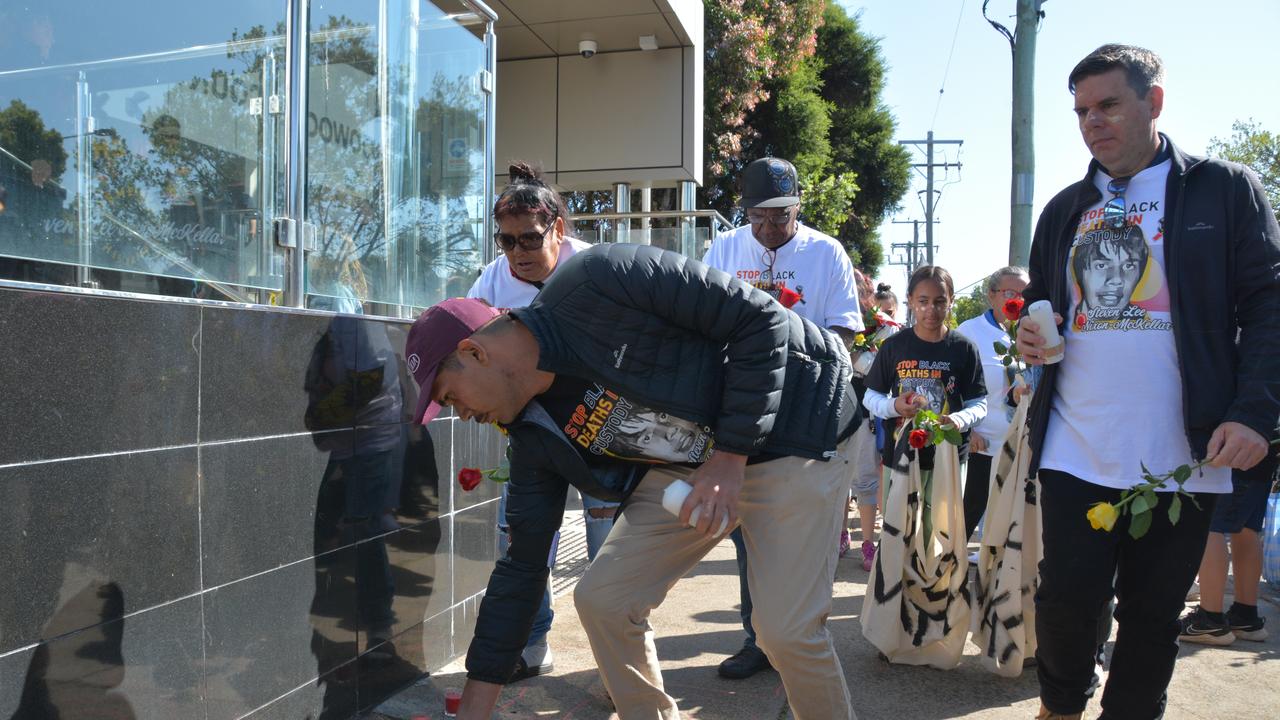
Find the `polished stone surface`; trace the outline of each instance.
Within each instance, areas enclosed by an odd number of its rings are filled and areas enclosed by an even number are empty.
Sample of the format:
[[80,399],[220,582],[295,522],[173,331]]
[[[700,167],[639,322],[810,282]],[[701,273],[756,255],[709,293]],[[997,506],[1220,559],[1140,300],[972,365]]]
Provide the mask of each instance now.
[[493,425],[483,425],[469,421],[454,421],[454,475],[450,482],[455,486],[454,497],[454,512],[500,497],[501,485],[486,480],[469,493],[457,486],[456,476],[458,471],[464,468],[491,469],[499,466],[506,448],[506,438]]
[[332,344],[331,319],[317,316],[207,307],[203,309],[200,436],[202,441],[241,439],[322,429],[353,428],[355,395],[349,374],[334,360],[339,353]]
[[[204,716],[203,684],[201,678],[200,604],[198,598],[190,598],[96,626],[0,659],[0,718],[196,718]],[[108,584],[84,589],[67,599],[54,622],[61,627],[79,627],[89,618],[117,614],[124,597],[119,586]]]
[[0,363],[0,417],[6,418],[0,438],[0,465],[38,460],[195,443],[197,422],[197,392],[200,310],[191,306],[17,291],[0,288],[0,348],[4,348],[5,362]]
[[284,694],[356,658],[357,593],[354,549],[346,548],[204,593],[205,631],[208,668],[206,679],[210,720],[237,718],[270,702]]
[[[418,392],[402,356],[409,323],[17,292],[0,289],[0,342],[14,344],[23,362],[0,367],[16,422],[0,440],[0,546],[0,576],[21,590],[0,607],[0,719],[14,716],[25,688],[34,699],[53,697],[65,717],[87,717],[84,707],[140,718],[347,718],[466,651],[479,604],[473,596],[486,586],[496,555],[497,483],[464,494],[455,484],[458,467],[497,467],[506,439],[492,427],[459,422],[447,413],[424,428],[410,421]],[[60,356],[85,337],[95,339],[94,353]]]
[[315,682],[306,685],[245,716],[246,720],[298,720],[308,718],[315,720],[345,720],[356,716],[357,708],[358,667],[356,661],[351,661],[322,676]]
[[[202,537],[204,587],[216,587],[243,577],[354,543],[346,518],[348,497],[360,494],[360,478],[349,479],[358,463],[334,458],[350,452],[353,431],[334,431],[325,433],[208,445],[202,447]],[[323,448],[339,448],[333,453]]]
[[486,588],[497,558],[497,515],[498,503],[494,501],[487,504],[470,508],[454,515],[454,603],[482,591]]
[[[199,591],[197,480],[195,447],[15,466],[0,470],[0,569],[6,590],[0,603],[0,653],[163,603]],[[113,582],[123,594],[120,606],[108,605],[115,615],[77,617],[87,625],[69,626],[62,610],[70,598],[84,588],[101,586]]]
[[395,465],[393,472],[401,479],[396,516],[401,526],[408,526],[436,519],[448,511],[452,486],[450,482],[451,472],[453,425],[451,420],[436,420],[426,427],[410,424],[401,425],[404,442],[397,450],[393,461]]
[[405,528],[357,546],[357,572],[363,588],[366,582],[371,586],[387,576],[380,570],[379,559],[383,560],[390,574],[391,600],[390,627],[377,628],[362,617],[360,626],[361,646],[365,649],[377,646],[379,638],[402,634],[430,617],[447,612],[452,602],[451,528],[452,518],[447,517],[410,528]]

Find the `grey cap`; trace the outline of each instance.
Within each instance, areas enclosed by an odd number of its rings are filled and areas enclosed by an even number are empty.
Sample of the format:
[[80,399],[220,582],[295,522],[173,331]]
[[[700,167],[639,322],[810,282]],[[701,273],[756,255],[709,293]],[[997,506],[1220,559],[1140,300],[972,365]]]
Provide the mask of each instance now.
[[766,157],[754,161],[747,165],[742,176],[742,198],[739,205],[744,208],[766,208],[789,207],[800,202],[797,173],[792,163],[778,158]]

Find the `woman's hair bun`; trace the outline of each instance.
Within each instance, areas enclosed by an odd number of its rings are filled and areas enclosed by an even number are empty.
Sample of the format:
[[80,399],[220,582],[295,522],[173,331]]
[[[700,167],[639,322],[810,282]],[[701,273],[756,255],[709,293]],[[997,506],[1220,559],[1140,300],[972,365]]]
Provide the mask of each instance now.
[[512,184],[521,183],[542,183],[542,172],[528,163],[521,161],[513,162],[509,167],[509,179]]
[[887,283],[880,283],[877,288],[877,292],[882,293],[891,291],[891,285]]

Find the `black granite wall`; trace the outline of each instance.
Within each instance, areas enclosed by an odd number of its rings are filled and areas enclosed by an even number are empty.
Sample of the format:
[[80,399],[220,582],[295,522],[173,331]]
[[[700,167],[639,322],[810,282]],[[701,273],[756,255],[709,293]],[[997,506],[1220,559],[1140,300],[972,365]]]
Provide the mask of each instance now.
[[445,417],[425,428],[409,423],[418,392],[404,365],[405,322],[0,289],[0,579],[0,719],[33,717],[240,718],[345,718],[372,706],[417,677],[465,652],[495,552],[496,485],[463,494],[453,479],[460,466],[495,467],[503,444],[497,431]]

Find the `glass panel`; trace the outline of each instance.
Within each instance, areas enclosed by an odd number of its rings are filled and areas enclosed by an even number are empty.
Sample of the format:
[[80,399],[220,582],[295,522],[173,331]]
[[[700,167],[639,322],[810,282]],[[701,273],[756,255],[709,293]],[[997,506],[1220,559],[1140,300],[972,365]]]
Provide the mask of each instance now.
[[104,4],[56,1],[0,10],[0,144],[0,181],[5,197],[0,230],[0,277],[62,283],[91,283],[115,289],[267,302],[270,291],[282,288],[281,257],[268,231],[274,212],[281,115],[277,115],[284,4],[236,0],[224,3]]
[[483,263],[485,202],[485,97],[479,82],[486,60],[483,20],[458,4],[401,0],[336,0],[312,5],[308,133],[308,221],[316,226],[316,247],[308,259],[309,306],[358,312],[361,300],[402,306],[427,306],[447,296],[464,294]]
[[673,251],[695,259],[701,259],[709,248],[710,242],[709,228],[703,226],[692,228],[691,232],[681,228],[651,228],[647,230],[632,228],[629,233],[630,243],[644,243],[646,232],[648,236],[648,244],[667,250]]

